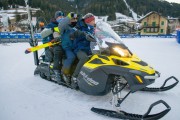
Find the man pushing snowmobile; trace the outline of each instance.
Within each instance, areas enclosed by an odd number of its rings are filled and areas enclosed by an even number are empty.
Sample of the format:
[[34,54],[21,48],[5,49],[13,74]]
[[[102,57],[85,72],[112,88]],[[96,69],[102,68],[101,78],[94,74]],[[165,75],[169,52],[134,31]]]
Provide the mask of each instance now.
[[[123,119],[138,120],[156,120],[161,118],[169,112],[171,108],[164,100],[160,100],[150,105],[150,106],[146,113],[141,115],[129,113],[125,112],[120,109],[122,102],[132,93],[143,90],[143,91],[156,92],[166,91],[172,88],[177,85],[179,81],[176,77],[172,76],[165,80],[164,84],[158,88],[152,88],[146,87],[155,82],[156,79],[160,77],[160,73],[151,67],[145,62],[143,61],[137,56],[130,51],[126,45],[122,42],[120,38],[112,29],[110,25],[104,22],[98,22],[96,25],[95,32],[93,37],[95,38],[97,44],[91,44],[92,56],[89,56],[89,58],[81,68],[76,80],[77,80],[78,90],[88,95],[98,96],[102,96],[111,93],[113,99],[112,104],[116,111],[97,108],[91,108],[92,111],[99,114],[111,117]],[[45,61],[45,60],[42,54],[41,57],[36,59],[40,60],[37,66],[37,71],[35,71],[35,74],[39,74],[42,78],[52,81],[55,81],[54,77],[55,75],[53,68],[53,64]],[[163,104],[166,108],[159,113],[151,114],[150,113],[153,108],[159,104]],[[121,93],[128,85],[129,91],[124,97]],[[174,80],[174,83],[168,86],[166,84],[169,80]],[[72,87],[65,83],[60,84],[70,88]],[[87,33],[83,34],[86,35]]]

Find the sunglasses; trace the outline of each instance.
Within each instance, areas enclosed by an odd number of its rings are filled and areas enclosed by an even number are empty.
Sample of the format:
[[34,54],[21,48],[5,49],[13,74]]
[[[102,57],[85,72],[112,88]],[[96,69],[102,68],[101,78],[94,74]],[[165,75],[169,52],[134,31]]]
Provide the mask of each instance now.
[[64,16],[64,13],[59,13],[58,16]]

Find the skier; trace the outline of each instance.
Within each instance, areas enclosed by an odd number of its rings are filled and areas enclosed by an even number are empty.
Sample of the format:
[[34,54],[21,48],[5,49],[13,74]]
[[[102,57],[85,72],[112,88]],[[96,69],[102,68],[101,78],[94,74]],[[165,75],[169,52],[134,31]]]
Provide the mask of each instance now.
[[89,13],[85,15],[82,19],[78,21],[76,27],[78,30],[73,33],[70,37],[72,38],[70,39],[75,39],[73,44],[74,50],[75,55],[76,53],[78,60],[79,58],[79,61],[77,65],[75,70],[71,79],[71,84],[74,89],[77,89],[78,85],[77,87],[77,77],[80,72],[81,69],[85,62],[89,59],[88,56],[92,54],[91,52],[90,45],[90,41],[95,41],[90,37],[91,35],[89,34],[94,34],[95,18],[93,14],[91,13]]
[[73,28],[76,25],[77,21],[77,14],[73,13],[75,12],[70,12],[63,20],[59,22],[58,29],[59,27],[60,34],[62,45],[62,47],[65,53],[66,56],[66,60],[65,58],[62,69],[62,75],[64,79],[64,81],[68,84],[70,84],[70,80],[71,72],[70,74],[71,67],[76,57],[74,53],[73,52],[72,43],[74,41],[70,40],[70,39],[69,35],[74,31]]
[[[49,62],[55,61],[54,62],[53,68],[55,73],[55,79],[59,85],[62,80],[61,77],[61,70],[60,72],[61,66],[62,54],[63,54],[61,45],[60,44],[56,44],[58,45],[55,45],[51,47],[45,49],[45,53],[46,59],[47,57]],[[58,36],[55,34],[54,33],[57,32],[58,32],[58,23],[62,20],[60,19],[64,18],[64,13],[61,11],[56,11],[55,13],[55,17],[51,19],[51,22],[44,28],[48,28],[52,29],[52,31],[54,32],[44,39],[43,38],[43,43],[46,43],[52,41],[50,42],[55,42],[60,41],[59,36]]]
[[42,30],[43,32],[44,26],[45,28],[44,22],[39,22],[39,28],[37,32],[40,33]]

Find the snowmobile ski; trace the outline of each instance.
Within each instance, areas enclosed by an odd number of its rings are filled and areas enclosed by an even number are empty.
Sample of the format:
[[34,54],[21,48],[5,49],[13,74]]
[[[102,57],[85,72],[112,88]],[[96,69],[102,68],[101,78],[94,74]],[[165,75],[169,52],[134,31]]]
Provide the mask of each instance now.
[[29,48],[25,50],[25,54],[26,54],[37,51],[44,48],[58,44],[60,43],[58,42],[53,42],[55,43],[49,42],[44,44],[43,44],[33,47]]
[[[136,120],[156,120],[161,118],[167,114],[171,109],[171,108],[165,101],[161,100],[157,101],[155,103],[151,104],[147,112],[143,115],[128,113],[124,111],[115,111],[103,109],[97,108],[91,108],[91,112],[92,111],[99,114],[115,118],[123,119]],[[166,109],[159,113],[153,114],[149,114],[154,106],[159,105],[157,104],[161,104],[162,103],[166,108]]]
[[[166,91],[171,89],[177,85],[179,81],[176,77],[172,76],[168,78],[164,81],[164,82],[162,86],[158,88],[155,88],[151,87],[153,88],[147,87],[144,88],[140,91],[154,92],[161,92]],[[171,80],[174,79],[176,82],[171,85],[167,86],[165,86],[168,81]]]

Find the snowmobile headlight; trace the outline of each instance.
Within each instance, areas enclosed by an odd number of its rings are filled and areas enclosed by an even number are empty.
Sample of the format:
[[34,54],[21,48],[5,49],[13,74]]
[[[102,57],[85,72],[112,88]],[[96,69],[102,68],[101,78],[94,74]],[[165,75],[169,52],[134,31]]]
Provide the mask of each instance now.
[[123,49],[120,47],[115,47],[112,49],[122,57],[131,57],[131,55],[127,49]]

